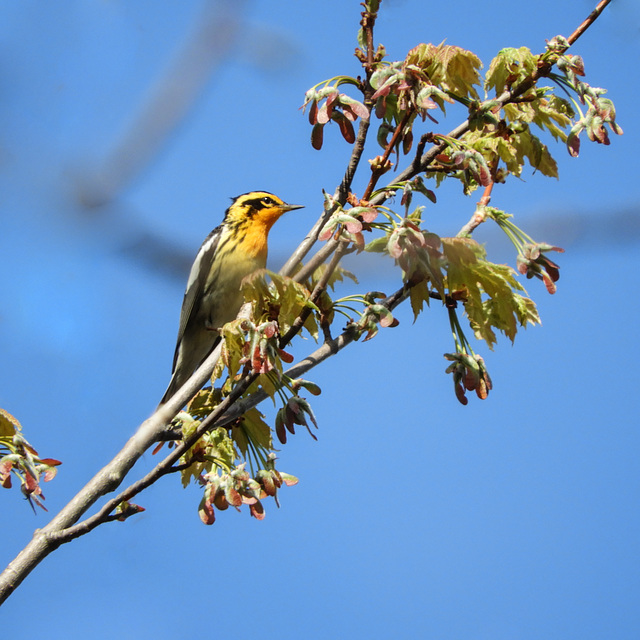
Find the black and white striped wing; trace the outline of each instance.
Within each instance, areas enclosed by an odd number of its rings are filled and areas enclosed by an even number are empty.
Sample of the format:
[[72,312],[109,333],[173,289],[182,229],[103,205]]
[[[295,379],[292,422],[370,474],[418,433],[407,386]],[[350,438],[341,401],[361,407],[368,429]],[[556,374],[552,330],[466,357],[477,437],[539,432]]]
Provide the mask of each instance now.
[[175,371],[181,344],[188,326],[197,319],[206,285],[214,258],[223,230],[222,225],[213,230],[205,240],[198,251],[190,272],[182,305],[177,340],[172,371]]

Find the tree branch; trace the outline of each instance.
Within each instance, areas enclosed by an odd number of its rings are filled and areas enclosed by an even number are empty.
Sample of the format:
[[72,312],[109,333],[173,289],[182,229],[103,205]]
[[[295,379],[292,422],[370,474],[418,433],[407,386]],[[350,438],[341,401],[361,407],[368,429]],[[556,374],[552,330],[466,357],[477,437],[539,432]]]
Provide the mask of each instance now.
[[339,205],[345,205],[357,169],[362,156],[370,123],[369,119],[362,119],[360,123],[357,137],[350,158],[348,166],[341,183],[336,190],[334,197],[336,204],[329,209],[324,211],[304,239],[296,249],[279,272],[283,276],[293,276],[298,281],[304,280],[334,252],[338,245],[326,244],[317,255],[323,256],[315,259],[314,266],[310,269],[306,264],[304,268],[304,276],[295,273],[296,268],[311,250],[324,226]]
[[[13,591],[46,556],[66,541],[62,533],[73,525],[103,496],[115,490],[122,482],[139,458],[156,442],[168,423],[182,406],[200,389],[209,378],[221,351],[221,346],[218,346],[175,395],[142,424],[117,455],[85,485],[67,505],[44,527],[36,531],[31,541],[7,567],[0,577],[0,605]],[[122,500],[119,500],[107,513],[111,512]]]
[[380,159],[376,159],[379,168],[371,168],[372,174],[370,180],[362,196],[362,200],[368,200],[376,185],[379,178],[383,175],[386,170],[385,167],[390,155],[397,143],[402,131],[407,124],[412,114],[408,111],[398,124]]
[[216,68],[220,66],[232,50],[241,26],[240,13],[245,2],[206,2],[183,46],[157,83],[151,88],[146,99],[112,151],[92,173],[86,176],[80,187],[80,199],[86,206],[102,206],[114,200],[140,173],[166,141],[170,133],[190,110]]
[[297,282],[302,282],[311,276],[316,269],[326,262],[326,261],[337,248],[339,243],[340,242],[333,235],[312,257],[308,262],[303,265],[300,269],[292,278]]
[[94,529],[108,519],[112,511],[122,502],[130,499],[153,484],[164,475],[174,472],[173,464],[179,460],[200,438],[206,432],[218,426],[218,421],[256,379],[259,375],[250,373],[246,375],[223,401],[209,414],[189,437],[178,443],[170,453],[148,473],[105,504],[97,513],[74,526],[57,531],[55,535],[58,545],[85,534]]
[[[370,117],[361,119],[347,168],[340,184],[336,190],[334,196],[336,203],[343,207],[346,202],[349,192],[363,153],[370,123]],[[322,229],[336,209],[335,205],[330,210],[325,210],[304,239],[292,254],[280,271],[280,275],[291,276],[295,273],[296,268],[309,252],[315,243]],[[366,78],[363,87],[364,98],[363,103],[371,114],[373,89],[368,81],[373,71],[373,30],[377,14],[364,11],[363,15],[362,24],[367,42],[367,60],[362,64],[365,70]],[[336,249],[337,245],[325,250],[329,252],[324,258],[320,264]],[[308,277],[306,275],[298,280]]]
[[469,237],[476,228],[486,220],[486,207],[489,203],[491,199],[491,194],[495,183],[493,180],[485,188],[483,195],[477,204],[477,206],[471,218],[461,229],[458,233],[456,237]]
[[589,15],[583,22],[567,39],[570,45],[573,45],[578,39],[595,21],[601,14],[606,7],[610,4],[611,0],[601,0],[594,10]]

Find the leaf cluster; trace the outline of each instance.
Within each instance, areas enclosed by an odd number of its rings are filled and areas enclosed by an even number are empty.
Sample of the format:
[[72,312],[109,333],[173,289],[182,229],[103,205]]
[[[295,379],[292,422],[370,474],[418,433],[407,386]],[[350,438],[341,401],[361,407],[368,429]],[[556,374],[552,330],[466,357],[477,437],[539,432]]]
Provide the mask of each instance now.
[[525,291],[515,276],[515,272],[509,266],[492,263],[486,259],[486,250],[474,240],[469,238],[442,238],[444,256],[446,261],[446,282],[448,294],[457,300],[461,300],[472,328],[477,338],[485,340],[491,349],[496,342],[495,330],[500,331],[513,342],[519,327],[541,323],[534,302],[520,293]]
[[12,488],[12,477],[18,478],[22,492],[32,505],[37,505],[46,511],[43,502],[45,498],[40,487],[40,481],[48,482],[53,479],[61,462],[50,458],[40,458],[37,452],[29,443],[22,434],[22,426],[16,418],[4,409],[0,409],[0,485],[4,488]]
[[204,487],[203,497],[200,503],[198,511],[203,524],[212,525],[215,521],[215,510],[224,511],[231,506],[239,510],[242,505],[249,505],[250,515],[261,521],[265,516],[265,511],[261,500],[267,497],[272,497],[277,501],[277,491],[282,485],[291,486],[297,484],[298,479],[293,476],[276,470],[274,465],[275,453],[269,459],[265,469],[261,469],[253,478],[241,463],[230,472],[222,472],[217,469],[201,476],[201,482]]

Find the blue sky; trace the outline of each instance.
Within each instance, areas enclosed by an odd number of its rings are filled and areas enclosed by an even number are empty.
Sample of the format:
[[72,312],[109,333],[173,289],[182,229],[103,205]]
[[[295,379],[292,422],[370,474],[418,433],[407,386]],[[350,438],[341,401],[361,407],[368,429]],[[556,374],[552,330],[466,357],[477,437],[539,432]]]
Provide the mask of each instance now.
[[[640,187],[634,154],[640,141],[636,124],[640,13],[632,0],[617,0],[573,49],[585,59],[588,82],[608,89],[626,134],[605,147],[585,144],[577,161],[556,146],[560,181],[529,174],[495,189],[493,204],[508,211],[536,237],[563,246],[559,292],[550,297],[536,280],[525,285],[540,307],[543,324],[519,335],[513,348],[504,338],[493,353],[478,343],[496,387],[487,400],[458,405],[442,354],[452,349],[446,317],[435,307],[413,323],[409,309],[399,309],[400,325],[348,350],[308,375],[324,389],[312,403],[320,425],[317,443],[301,432],[282,448],[279,467],[301,478],[298,486],[281,491],[281,510],[269,502],[263,523],[227,510],[211,528],[197,519],[198,490],[167,477],[137,500],[148,510],[124,523],[105,526],[50,555],[7,602],[0,613],[4,633],[34,628],[50,638],[167,638],[194,632],[265,638],[421,637],[443,639],[633,639],[640,635],[640,543],[637,397],[633,339],[637,326]],[[350,150],[333,130],[320,154],[309,145],[310,126],[298,110],[307,88],[333,75],[359,73],[353,53],[360,5],[346,0],[238,3],[236,44],[216,68],[188,113],[108,206],[87,210],[78,198],[95,195],[96,173],[145,118],[142,108],[202,16],[203,3],[100,0],[8,0],[0,9],[0,225],[4,259],[0,274],[0,405],[18,417],[40,454],[64,460],[58,477],[44,489],[52,515],[113,455],[156,404],[168,380],[188,261],[210,229],[218,224],[231,196],[264,188],[307,208],[290,216],[271,233],[270,267],[278,269],[321,210],[321,189],[335,190]],[[533,7],[500,0],[490,5],[393,0],[383,4],[376,34],[394,60],[420,42],[449,42],[475,51],[486,64],[500,47],[525,45],[540,52],[546,39],[571,32],[593,8],[587,0],[539,1]],[[10,560],[49,516],[32,512],[15,491],[1,491],[3,564]],[[428,224],[440,235],[453,235],[471,215],[477,196],[465,199],[453,184],[440,190]],[[361,291],[397,289],[400,274],[389,261],[356,255],[348,264],[361,275]],[[494,260],[515,263],[507,245],[489,227],[478,232]],[[292,350],[300,357],[312,346],[301,341]],[[155,462],[147,455],[136,468],[142,472]],[[157,260],[156,247],[165,247],[166,259]],[[364,173],[354,187],[362,193]]]

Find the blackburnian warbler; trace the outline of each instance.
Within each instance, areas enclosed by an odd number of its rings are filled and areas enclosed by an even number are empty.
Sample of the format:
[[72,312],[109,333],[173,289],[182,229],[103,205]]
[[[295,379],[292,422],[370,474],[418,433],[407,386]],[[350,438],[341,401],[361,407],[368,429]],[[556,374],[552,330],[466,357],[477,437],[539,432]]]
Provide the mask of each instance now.
[[244,301],[240,288],[243,279],[257,270],[266,267],[268,233],[275,222],[287,211],[302,208],[302,205],[290,205],[268,192],[256,191],[237,196],[227,210],[222,224],[212,231],[199,249],[191,269],[182,306],[171,380],[160,404],[164,404],[187,380],[212,351],[220,339],[218,330],[226,323],[235,319]]

